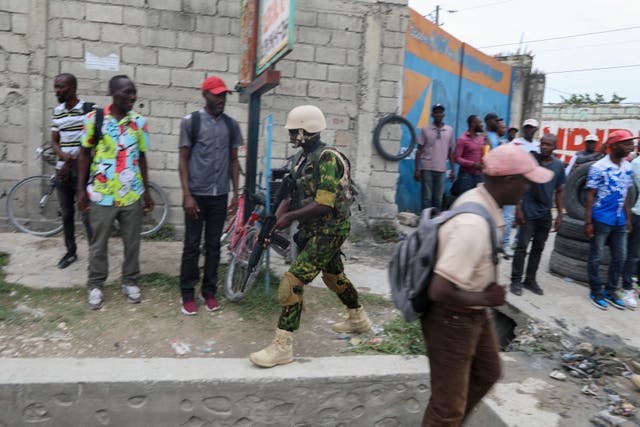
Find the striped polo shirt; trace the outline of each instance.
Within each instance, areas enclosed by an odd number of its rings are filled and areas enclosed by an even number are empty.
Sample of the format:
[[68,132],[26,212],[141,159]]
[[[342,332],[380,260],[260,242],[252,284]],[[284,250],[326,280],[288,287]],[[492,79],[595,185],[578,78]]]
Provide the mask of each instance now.
[[[81,139],[84,122],[84,116],[83,107],[84,101],[80,100],[75,106],[69,110],[66,107],[65,103],[56,106],[53,111],[51,131],[59,133],[61,150],[66,153],[74,154],[80,151],[81,143]],[[63,166],[64,162],[59,159],[55,167],[59,169]]]

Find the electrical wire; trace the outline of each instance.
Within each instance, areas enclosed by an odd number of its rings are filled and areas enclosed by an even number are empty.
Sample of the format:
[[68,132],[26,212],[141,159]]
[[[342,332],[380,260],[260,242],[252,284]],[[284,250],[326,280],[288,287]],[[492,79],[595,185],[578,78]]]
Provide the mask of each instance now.
[[629,65],[624,65],[604,67],[587,68],[570,70],[566,70],[546,72],[543,74],[557,74],[568,73],[579,72],[596,71],[601,70],[618,69],[625,68],[640,67],[640,64],[631,64]]
[[489,3],[478,5],[456,10],[456,12],[461,12],[463,11],[475,9],[487,7],[496,5],[506,3],[513,1],[514,0],[505,0],[501,1]]
[[480,47],[480,49],[516,45],[541,42],[557,40],[579,37],[615,32],[626,31],[640,28],[640,26],[633,26],[631,27],[619,28],[594,32],[552,37],[548,38],[532,40],[527,40],[520,42],[508,43],[492,45],[484,46]]

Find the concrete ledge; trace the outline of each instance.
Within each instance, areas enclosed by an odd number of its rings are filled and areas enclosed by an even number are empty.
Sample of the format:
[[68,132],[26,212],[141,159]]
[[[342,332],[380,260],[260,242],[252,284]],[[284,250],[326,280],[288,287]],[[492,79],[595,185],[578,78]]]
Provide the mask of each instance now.
[[49,426],[81,426],[100,425],[123,426],[313,426],[411,426],[419,424],[429,395],[428,363],[425,357],[375,356],[356,356],[307,359],[297,359],[295,363],[273,369],[259,369],[242,359],[0,359],[0,426],[10,426],[36,423]]

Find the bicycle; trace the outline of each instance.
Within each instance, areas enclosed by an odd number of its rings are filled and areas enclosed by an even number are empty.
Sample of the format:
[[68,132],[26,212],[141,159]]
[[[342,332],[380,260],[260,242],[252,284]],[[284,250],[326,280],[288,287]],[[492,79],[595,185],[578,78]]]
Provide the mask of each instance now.
[[[265,208],[266,200],[262,193],[252,195],[254,208],[246,223],[242,223],[246,199],[244,193],[240,197],[230,233],[229,249],[231,256],[225,281],[225,295],[230,302],[237,302],[250,290],[256,279],[260,269],[249,270],[249,259],[258,238],[266,212]],[[288,260],[291,245],[285,231],[277,231],[272,234],[270,247],[279,255]],[[263,253],[258,264],[262,262]]]
[[[62,231],[61,214],[56,190],[57,182],[55,170],[51,176],[40,175],[24,178],[12,187],[7,197],[7,204],[6,209],[9,222],[20,231],[39,237],[48,237],[56,235]],[[148,236],[159,230],[167,221],[169,210],[169,204],[168,197],[159,185],[149,181],[149,190],[155,206],[152,212],[144,213],[141,236]],[[36,159],[41,158],[46,164],[55,165],[57,157],[51,146],[41,146],[36,149]]]

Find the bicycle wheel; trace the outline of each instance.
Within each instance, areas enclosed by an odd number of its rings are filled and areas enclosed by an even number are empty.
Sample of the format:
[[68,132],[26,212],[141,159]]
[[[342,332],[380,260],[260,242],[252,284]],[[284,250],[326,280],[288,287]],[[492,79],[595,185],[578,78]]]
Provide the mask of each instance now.
[[167,221],[169,210],[169,202],[167,196],[160,186],[152,182],[149,182],[149,191],[153,201],[154,201],[154,209],[150,212],[145,212],[143,218],[141,236],[148,236],[158,231]]
[[[373,141],[374,145],[378,152],[384,159],[392,161],[398,161],[410,155],[415,147],[416,141],[416,135],[414,127],[407,119],[399,115],[391,114],[381,118],[374,130]],[[387,126],[389,125],[400,125],[398,126]],[[404,128],[409,130],[408,134]]]
[[58,198],[55,186],[55,178],[51,176],[31,176],[20,181],[10,190],[7,200],[7,215],[10,223],[19,230],[36,236],[47,237],[55,235],[63,229]]
[[258,268],[253,272],[249,272],[248,265],[249,259],[255,243],[259,234],[260,228],[259,224],[253,224],[247,231],[236,247],[232,250],[231,259],[228,268],[225,283],[225,294],[228,300],[232,302],[237,302],[247,293],[255,281],[260,268]]

